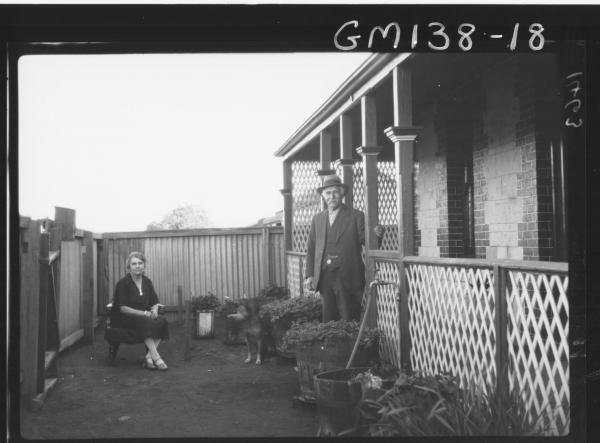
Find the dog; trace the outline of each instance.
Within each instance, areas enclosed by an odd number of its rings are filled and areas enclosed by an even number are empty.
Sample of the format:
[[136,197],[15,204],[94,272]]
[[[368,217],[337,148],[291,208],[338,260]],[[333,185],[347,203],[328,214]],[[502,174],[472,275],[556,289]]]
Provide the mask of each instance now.
[[249,364],[252,360],[252,350],[256,347],[256,357],[255,364],[262,364],[263,348],[267,334],[267,329],[259,316],[260,305],[257,300],[250,299],[242,303],[238,308],[236,313],[229,316],[235,318],[242,322],[243,334],[246,342],[248,355],[244,362]]

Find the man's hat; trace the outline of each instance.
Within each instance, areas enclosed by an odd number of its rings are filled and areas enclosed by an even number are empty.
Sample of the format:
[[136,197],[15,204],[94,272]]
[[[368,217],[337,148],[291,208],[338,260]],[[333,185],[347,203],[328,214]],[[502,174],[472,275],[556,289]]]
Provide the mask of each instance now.
[[320,194],[325,189],[329,187],[335,187],[333,186],[342,187],[347,193],[348,189],[348,185],[344,184],[338,175],[328,175],[323,178],[322,186],[317,188],[317,192]]

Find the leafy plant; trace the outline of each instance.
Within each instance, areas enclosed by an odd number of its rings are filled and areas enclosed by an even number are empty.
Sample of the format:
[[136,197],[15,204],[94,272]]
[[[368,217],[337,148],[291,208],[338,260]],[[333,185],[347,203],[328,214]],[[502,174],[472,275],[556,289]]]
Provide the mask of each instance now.
[[[357,408],[361,417],[363,431],[370,436],[493,436],[540,435],[544,433],[540,415],[533,417],[528,412],[520,392],[515,389],[509,393],[496,393],[493,387],[477,385],[470,389],[460,389],[458,382],[453,376],[445,374],[432,376],[419,373],[411,375],[401,372],[392,387],[386,390],[381,390],[376,383],[371,383],[370,390],[363,390],[363,398]],[[367,385],[369,381],[377,381],[371,373],[365,372],[355,377],[355,381]],[[378,394],[374,398],[369,392]],[[356,428],[345,432],[356,432]]]
[[286,329],[294,322],[303,322],[315,320],[320,320],[322,311],[322,303],[320,298],[314,297],[298,297],[294,298],[279,300],[266,304],[261,307],[260,316],[269,323],[278,323]]
[[[301,323],[294,323],[284,336],[282,344],[283,349],[301,349],[310,347],[315,343],[321,343],[325,346],[330,346],[340,342],[354,342],[358,336],[359,324],[354,321],[337,320],[324,323],[316,321]],[[379,337],[379,330],[375,328],[365,328],[361,337],[359,345],[362,348],[370,348],[377,345]]]
[[289,298],[290,291],[287,287],[279,286],[272,283],[261,289],[260,296],[268,299],[272,299],[281,300]]
[[191,307],[193,311],[206,311],[215,310],[221,305],[221,301],[213,294],[209,291],[209,295],[199,296],[195,296],[191,298]]

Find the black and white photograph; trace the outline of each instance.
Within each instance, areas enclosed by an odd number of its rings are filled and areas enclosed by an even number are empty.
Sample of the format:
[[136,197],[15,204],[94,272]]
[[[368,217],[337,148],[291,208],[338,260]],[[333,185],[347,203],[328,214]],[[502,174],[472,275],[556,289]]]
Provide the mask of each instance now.
[[0,131],[5,144],[7,245],[7,440],[44,440],[380,437],[551,439],[573,442],[594,441],[600,398],[598,301],[594,299],[595,227],[598,181],[597,144],[600,8],[592,3],[569,6],[556,3],[512,5],[364,3],[228,4],[0,4],[2,92],[7,111]]

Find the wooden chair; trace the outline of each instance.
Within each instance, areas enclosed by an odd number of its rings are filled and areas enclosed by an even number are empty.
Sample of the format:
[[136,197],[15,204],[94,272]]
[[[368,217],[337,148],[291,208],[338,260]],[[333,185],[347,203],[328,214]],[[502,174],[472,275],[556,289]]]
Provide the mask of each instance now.
[[[116,356],[121,343],[134,344],[143,343],[143,341],[138,339],[132,339],[136,336],[132,331],[126,328],[116,327],[112,326],[113,315],[115,314],[112,310],[112,303],[106,304],[107,317],[105,331],[105,339],[108,343],[109,347],[108,354],[108,362],[111,366],[115,365]],[[146,349],[144,353],[148,353],[148,348],[144,345]]]

